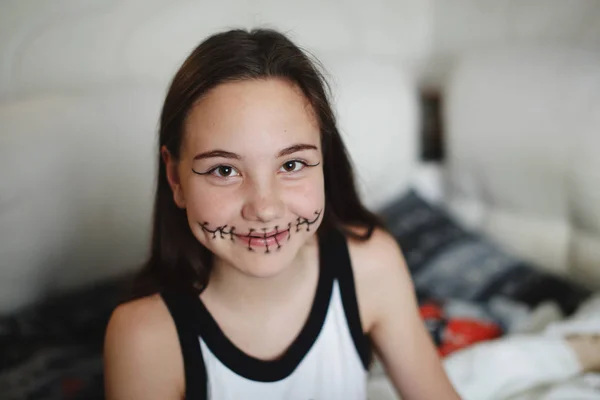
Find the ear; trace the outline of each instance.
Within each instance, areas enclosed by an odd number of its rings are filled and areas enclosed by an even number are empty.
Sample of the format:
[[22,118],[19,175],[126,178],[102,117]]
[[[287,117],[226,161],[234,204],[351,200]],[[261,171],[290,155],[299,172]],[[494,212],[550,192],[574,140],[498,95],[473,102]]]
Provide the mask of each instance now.
[[166,176],[169,184],[172,190],[175,204],[181,209],[185,209],[186,205],[185,199],[180,180],[178,169],[178,161],[171,155],[166,146],[161,146],[161,154],[163,161],[165,165],[166,172]]

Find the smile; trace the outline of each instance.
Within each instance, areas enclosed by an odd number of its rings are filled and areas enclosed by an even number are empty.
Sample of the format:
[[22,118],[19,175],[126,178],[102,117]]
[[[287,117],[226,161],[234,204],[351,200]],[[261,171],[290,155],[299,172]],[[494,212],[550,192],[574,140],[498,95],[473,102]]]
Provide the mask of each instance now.
[[239,240],[250,248],[255,247],[277,248],[281,248],[281,243],[290,238],[290,234],[289,229],[280,232],[276,231],[268,233],[261,235],[257,235],[256,233],[247,235],[235,235]]
[[228,239],[233,242],[235,238],[245,245],[248,251],[255,251],[255,248],[265,248],[264,253],[269,253],[273,250],[279,250],[284,242],[290,240],[293,226],[295,227],[294,233],[305,229],[309,233],[311,225],[315,224],[321,215],[321,210],[315,211],[313,219],[298,217],[294,225],[290,222],[285,229],[279,231],[279,226],[275,226],[273,230],[267,232],[267,228],[262,228],[263,233],[251,228],[247,234],[240,234],[235,232],[235,227],[226,225],[218,226],[212,229],[207,221],[199,224],[203,231],[212,235],[212,239]]

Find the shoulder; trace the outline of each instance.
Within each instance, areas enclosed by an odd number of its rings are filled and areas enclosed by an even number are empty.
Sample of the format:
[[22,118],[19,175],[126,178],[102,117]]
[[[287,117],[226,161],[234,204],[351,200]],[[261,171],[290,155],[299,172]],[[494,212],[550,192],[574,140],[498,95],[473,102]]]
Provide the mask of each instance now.
[[364,240],[352,238],[348,238],[348,246],[354,275],[359,284],[379,284],[398,276],[398,272],[407,269],[402,252],[397,242],[393,236],[383,229],[379,228],[375,228],[369,238]]
[[164,340],[168,335],[174,326],[169,313],[159,294],[150,296],[124,303],[118,306],[112,313],[107,329],[107,339],[118,342],[124,341],[138,342],[144,343]]
[[[384,229],[380,228],[375,228],[369,238],[364,240],[352,238],[348,238],[348,244],[354,267],[360,269],[366,267],[373,273],[385,273],[393,265],[403,261],[403,257],[398,244],[394,237]],[[363,234],[367,232],[365,228],[350,227],[349,229],[358,234]],[[372,261],[377,260],[377,262]]]
[[359,310],[364,331],[368,333],[375,349],[395,387],[403,396],[410,394],[420,398],[459,398],[444,372],[433,343],[422,321],[411,276],[399,246],[394,238],[384,230],[376,229],[371,237],[364,241],[349,239],[349,250],[355,282]]
[[[395,238],[384,229],[376,228],[368,239],[364,240],[348,238],[348,245],[354,278],[358,303],[364,330],[369,332],[377,321],[379,313],[392,302],[391,297],[394,297],[394,293],[399,291],[412,292],[412,281],[402,252]],[[356,233],[361,233],[359,229]]]
[[[104,351],[106,383],[109,399],[111,394],[115,398],[137,396],[148,398],[180,398],[183,391],[183,365],[176,328],[168,310],[159,294],[146,297],[125,303],[117,307],[112,314],[106,330]],[[170,383],[170,389],[155,387],[160,383]]]

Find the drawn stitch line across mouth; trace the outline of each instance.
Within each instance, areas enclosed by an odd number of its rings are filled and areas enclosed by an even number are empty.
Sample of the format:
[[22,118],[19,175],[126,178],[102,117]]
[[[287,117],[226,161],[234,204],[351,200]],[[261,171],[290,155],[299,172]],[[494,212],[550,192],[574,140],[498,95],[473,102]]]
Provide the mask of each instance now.
[[[248,245],[247,249],[250,251],[255,251],[252,247],[252,240],[265,240],[266,249],[265,253],[270,253],[270,249],[268,243],[266,243],[266,239],[274,238],[278,249],[280,249],[281,245],[277,237],[281,233],[287,232],[287,240],[289,241],[291,237],[291,233],[292,223],[290,222],[285,230],[279,231],[279,226],[274,226],[275,233],[267,235],[266,230],[268,228],[262,228],[263,234],[258,236],[255,229],[250,228],[248,234],[243,235],[241,234],[235,233],[235,226],[233,226],[227,230],[228,224],[214,228],[213,230],[208,227],[209,223],[206,222],[199,224],[204,231],[213,234],[212,239],[216,239],[218,234],[221,239],[225,239],[228,234],[230,239],[233,242],[235,237],[248,239]],[[315,217],[312,221],[306,218],[298,217],[295,224],[297,233],[302,225],[306,225],[306,231],[310,231],[310,226],[315,223],[316,223],[320,216],[322,211],[315,211]]]

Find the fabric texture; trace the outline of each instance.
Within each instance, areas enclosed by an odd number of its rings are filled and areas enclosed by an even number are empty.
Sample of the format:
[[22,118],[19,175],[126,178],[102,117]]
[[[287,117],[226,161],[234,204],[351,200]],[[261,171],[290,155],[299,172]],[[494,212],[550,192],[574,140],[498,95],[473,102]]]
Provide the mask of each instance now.
[[571,281],[545,271],[510,254],[482,235],[464,228],[457,223],[441,208],[427,202],[413,190],[380,212],[402,249],[413,278],[419,300],[421,314],[442,356],[446,356],[457,350],[467,347],[475,343],[499,337],[509,333],[525,332],[532,320],[531,315],[537,310],[550,305],[557,309],[560,318],[572,314],[582,302],[590,296],[591,291]]
[[110,316],[119,301],[124,289],[125,280],[117,279],[86,287],[71,293],[52,298],[11,315],[0,318],[0,395],[3,400],[100,400],[104,399],[104,391],[102,353],[104,334]]
[[495,300],[503,300],[509,303],[518,303],[530,308],[534,307],[545,301],[552,301],[557,303],[565,315],[569,315],[591,294],[590,290],[567,279],[542,270],[508,253],[482,235],[465,229],[458,224],[442,209],[426,202],[414,190],[387,207],[381,213],[393,235],[400,244],[413,277],[418,292],[421,297],[429,297],[441,300],[452,299],[480,302],[491,302]]

